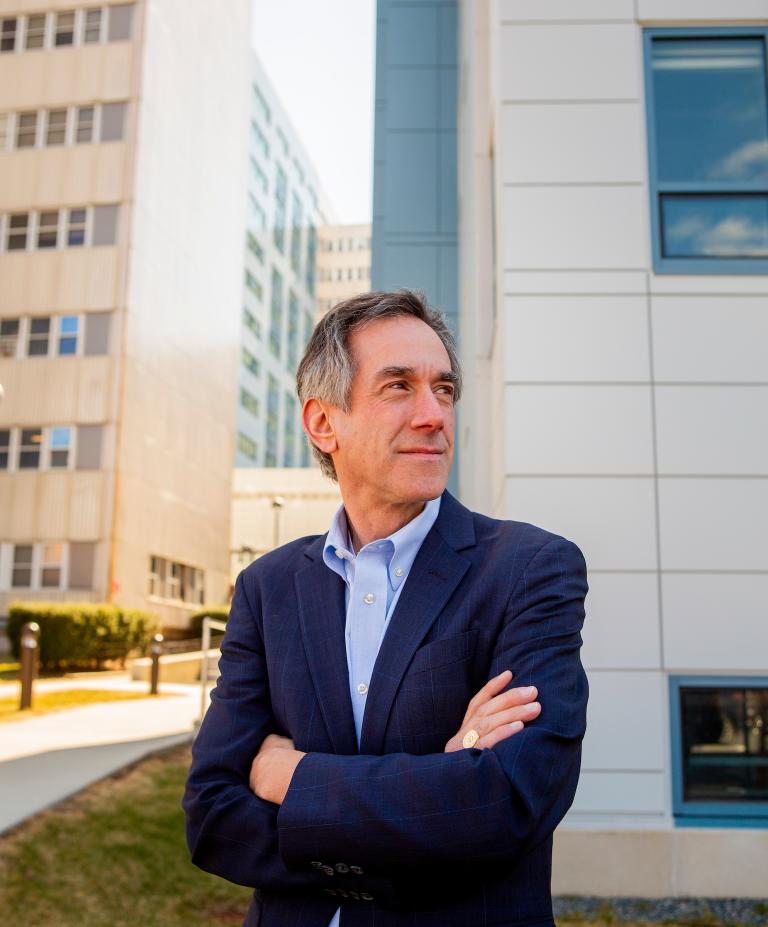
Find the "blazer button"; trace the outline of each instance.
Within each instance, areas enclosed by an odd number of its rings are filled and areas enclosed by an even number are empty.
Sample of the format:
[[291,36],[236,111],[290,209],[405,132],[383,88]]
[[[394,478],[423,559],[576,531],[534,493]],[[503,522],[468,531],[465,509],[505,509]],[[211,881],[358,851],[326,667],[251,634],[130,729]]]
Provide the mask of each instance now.
[[349,865],[342,863],[337,863],[334,868],[335,868],[336,872],[343,874],[349,872]]
[[325,865],[321,868],[325,875],[332,876],[336,873],[334,873],[334,869],[331,866]]
[[349,866],[349,871],[354,874],[358,875],[362,875],[363,871],[361,867],[354,865]]

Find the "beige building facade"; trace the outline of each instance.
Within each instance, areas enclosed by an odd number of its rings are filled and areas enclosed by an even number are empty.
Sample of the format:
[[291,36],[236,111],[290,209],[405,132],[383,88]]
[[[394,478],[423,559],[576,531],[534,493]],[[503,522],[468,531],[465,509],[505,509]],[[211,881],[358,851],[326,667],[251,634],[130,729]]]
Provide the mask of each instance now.
[[345,225],[324,225],[319,232],[317,263],[317,316],[323,315],[338,302],[371,289],[371,224],[361,224]]
[[[240,328],[250,64],[248,1],[238,0],[219,10],[201,0],[150,0],[97,6],[0,0],[0,381],[5,391],[0,407],[0,616],[15,599],[108,601],[153,611],[167,628],[182,627],[199,602],[225,601],[229,580],[230,493]],[[206,60],[206,79],[200,79],[200,61]]]

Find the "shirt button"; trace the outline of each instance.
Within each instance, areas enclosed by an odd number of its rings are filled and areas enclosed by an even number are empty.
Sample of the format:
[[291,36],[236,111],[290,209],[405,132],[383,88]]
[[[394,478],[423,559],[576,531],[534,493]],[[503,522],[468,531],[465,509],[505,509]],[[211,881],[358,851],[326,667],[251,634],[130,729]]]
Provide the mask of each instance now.
[[357,692],[361,694],[365,694],[368,690],[368,686],[364,683],[361,683],[357,685]]
[[399,577],[403,575],[403,571],[400,567],[396,568],[394,572],[395,576]]
[[367,604],[373,604],[375,601],[375,596],[373,593],[369,593],[364,596],[364,597],[363,601]]

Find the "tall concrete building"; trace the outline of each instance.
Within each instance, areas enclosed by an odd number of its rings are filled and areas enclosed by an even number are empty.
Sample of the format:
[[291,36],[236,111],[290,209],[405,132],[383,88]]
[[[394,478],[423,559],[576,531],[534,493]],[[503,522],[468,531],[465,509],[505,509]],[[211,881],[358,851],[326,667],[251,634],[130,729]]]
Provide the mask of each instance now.
[[105,601],[153,610],[166,627],[182,626],[198,602],[224,600],[229,584],[229,521],[240,327],[250,73],[249,0],[214,7],[203,0],[150,0],[92,5],[0,0],[0,379],[6,396],[0,405],[0,615],[14,598]]
[[371,224],[324,225],[319,231],[317,262],[317,313],[322,316],[336,303],[371,289]]
[[[576,541],[585,552],[590,580],[583,653],[591,691],[580,784],[574,805],[556,836],[554,889],[563,894],[766,898],[768,845],[768,545],[764,537],[768,511],[768,134],[766,3],[755,0],[568,0],[482,0],[461,5],[460,201],[461,345],[468,376],[462,417],[460,487],[464,503],[495,515],[539,524]],[[413,3],[411,45],[433,49],[434,35],[419,5]]]
[[295,372],[304,347],[314,326],[317,276],[318,226],[330,220],[329,207],[313,166],[258,58],[253,54],[250,87],[251,106],[248,143],[247,220],[242,308],[242,340],[237,417],[236,467],[309,467],[310,453],[301,424],[295,385]]

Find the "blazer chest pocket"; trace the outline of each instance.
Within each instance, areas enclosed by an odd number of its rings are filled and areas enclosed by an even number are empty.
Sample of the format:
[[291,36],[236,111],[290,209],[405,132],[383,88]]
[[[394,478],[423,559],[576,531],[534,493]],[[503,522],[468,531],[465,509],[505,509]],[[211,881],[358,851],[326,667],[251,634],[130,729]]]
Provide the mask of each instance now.
[[436,640],[429,643],[416,650],[408,669],[408,675],[428,670],[433,671],[441,667],[461,662],[473,656],[478,636],[478,629],[473,629],[456,636]]

